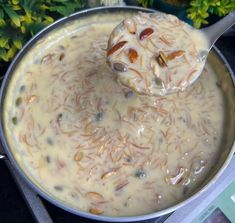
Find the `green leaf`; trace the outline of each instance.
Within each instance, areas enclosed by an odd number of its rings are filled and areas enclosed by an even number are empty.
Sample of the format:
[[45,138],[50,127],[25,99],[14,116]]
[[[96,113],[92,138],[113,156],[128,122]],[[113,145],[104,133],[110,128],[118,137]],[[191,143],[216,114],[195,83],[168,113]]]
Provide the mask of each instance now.
[[50,23],[52,23],[54,20],[52,17],[48,16],[43,16],[46,21]]
[[66,6],[53,6],[48,9],[52,12],[57,12],[62,15],[65,16],[69,15],[69,11],[68,11]]
[[16,47],[12,46],[7,52],[7,56],[9,59],[15,56],[15,55],[17,51]]
[[9,58],[8,58],[6,50],[2,48],[0,48],[0,59],[1,59],[7,62],[9,61]]
[[8,42],[9,38],[5,37],[1,37],[0,40],[0,47],[3,47],[4,48]]
[[22,47],[22,38],[14,38],[12,41],[14,45],[17,49],[21,49]]
[[3,6],[3,7],[5,11],[12,21],[17,27],[20,27],[21,23],[20,24],[20,19],[16,12],[12,10],[13,9],[8,6],[6,7]]
[[14,11],[18,11],[22,9],[21,8],[19,5],[16,5],[12,6],[12,8]]
[[4,17],[4,12],[1,8],[0,10],[0,19],[3,19]]
[[20,0],[12,0],[12,4],[15,5],[19,4]]

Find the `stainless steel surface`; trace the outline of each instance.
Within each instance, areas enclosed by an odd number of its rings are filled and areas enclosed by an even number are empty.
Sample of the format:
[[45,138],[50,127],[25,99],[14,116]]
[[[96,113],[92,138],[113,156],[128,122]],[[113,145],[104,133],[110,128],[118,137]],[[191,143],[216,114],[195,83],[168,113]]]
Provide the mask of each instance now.
[[[14,158],[8,145],[7,140],[4,135],[3,119],[1,111],[0,119],[1,119],[0,131],[2,143],[7,155],[16,171],[27,183],[35,191],[40,195],[52,203],[70,212],[87,218],[104,221],[120,222],[137,221],[154,218],[171,212],[183,206],[193,200],[209,187],[213,184],[226,167],[230,161],[235,148],[233,147],[235,133],[234,120],[235,95],[234,91],[235,91],[233,82],[230,76],[231,74],[231,70],[225,60],[216,49],[212,51],[211,56],[213,64],[212,65],[218,69],[221,74],[222,82],[226,88],[227,100],[231,108],[227,114],[228,119],[224,133],[224,141],[221,145],[222,150],[220,158],[210,173],[205,181],[191,197],[175,205],[160,211],[157,211],[153,213],[144,215],[127,217],[119,217],[99,216],[84,212],[78,210],[68,206],[61,201],[53,197],[30,180],[26,173],[28,172],[21,168]],[[7,88],[9,82],[13,73],[21,59],[34,45],[39,40],[54,29],[62,26],[66,23],[73,20],[86,17],[89,18],[89,16],[96,15],[99,13],[106,13],[110,14],[119,13],[128,13],[140,11],[153,12],[152,10],[148,10],[136,7],[106,7],[102,8],[99,8],[81,11],[58,21],[42,31],[33,38],[21,51],[15,58],[12,64],[11,64],[5,77],[2,85],[0,97],[1,101],[1,108],[3,108],[4,102],[4,98]],[[228,74],[228,70],[230,71],[230,75]]]
[[235,180],[235,155],[232,160],[224,172],[219,178],[212,186],[209,190],[199,196],[193,201],[189,203],[189,204],[173,213],[164,223],[192,223],[195,218],[208,207],[213,200],[231,183]]
[[6,155],[0,154],[0,160],[7,159]]
[[210,50],[218,38],[227,30],[234,24],[235,24],[235,10],[228,15],[223,18],[214,24],[206,28],[200,30],[208,37],[209,43],[209,50]]
[[0,161],[3,160],[8,160],[8,157],[7,157],[1,144],[1,141],[0,143]]
[[47,211],[44,206],[41,200],[37,194],[32,190],[26,182],[16,171],[9,161],[6,161],[5,163],[13,176],[17,184],[21,185],[20,188],[20,190],[26,202],[29,207],[34,218],[36,222],[41,223],[53,223],[53,222]]

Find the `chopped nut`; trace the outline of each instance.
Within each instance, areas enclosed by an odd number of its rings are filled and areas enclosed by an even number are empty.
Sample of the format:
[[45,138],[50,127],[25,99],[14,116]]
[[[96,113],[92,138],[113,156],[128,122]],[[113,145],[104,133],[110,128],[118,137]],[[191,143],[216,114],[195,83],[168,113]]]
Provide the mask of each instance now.
[[115,174],[116,174],[116,169],[114,170],[112,170],[105,173],[101,176],[101,179],[105,179]]
[[31,95],[28,99],[28,103],[31,103],[38,100],[38,97],[35,95]]
[[99,201],[103,201],[104,199],[104,197],[100,194],[96,192],[88,192],[84,195],[87,197],[92,200],[99,202]]
[[156,59],[157,59],[158,64],[162,67],[163,67],[167,66],[166,62],[167,64],[167,56],[162,52],[164,51],[159,51],[159,54]]
[[89,210],[90,213],[98,215],[102,214],[104,211],[96,207],[91,207]]
[[74,160],[77,161],[83,160],[82,159],[84,155],[83,152],[79,151],[74,155]]
[[166,60],[172,60],[176,58],[177,57],[181,56],[186,52],[182,50],[177,50],[179,51],[175,51],[169,54],[168,54],[166,58],[168,59]]
[[154,31],[152,28],[148,28],[144,29],[141,33],[140,32],[139,39],[142,40],[150,36]]
[[127,42],[128,41],[122,41],[120,42],[119,42],[112,47],[107,51],[107,56],[109,56],[124,46]]
[[133,63],[137,60],[138,56],[138,54],[136,50],[131,48],[130,48],[128,52],[128,57],[130,62]]
[[126,29],[130,32],[128,33],[135,34],[136,34],[136,25],[134,21],[135,20],[130,19],[126,19],[124,22],[124,25],[128,28]]
[[121,182],[115,187],[115,191],[118,191],[122,189],[129,184],[129,181],[127,180],[125,180]]

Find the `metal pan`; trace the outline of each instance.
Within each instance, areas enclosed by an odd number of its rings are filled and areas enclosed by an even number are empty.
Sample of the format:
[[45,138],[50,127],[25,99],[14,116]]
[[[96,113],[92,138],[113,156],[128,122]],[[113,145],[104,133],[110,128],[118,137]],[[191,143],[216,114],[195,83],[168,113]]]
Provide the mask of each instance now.
[[61,27],[72,21],[84,18],[88,18],[94,15],[105,14],[109,14],[132,13],[136,13],[137,11],[152,12],[152,10],[136,7],[103,7],[81,11],[63,19],[59,20],[46,28],[29,41],[19,53],[11,64],[4,78],[1,89],[0,96],[1,109],[0,122],[0,134],[2,146],[5,152],[5,154],[0,155],[0,159],[7,157],[20,176],[22,176],[28,184],[34,190],[40,195],[55,205],[74,214],[84,217],[96,220],[118,222],[127,222],[145,220],[161,216],[172,212],[188,203],[206,190],[219,177],[230,161],[235,149],[234,143],[235,135],[235,93],[234,82],[235,84],[233,73],[227,62],[219,50],[214,47],[208,58],[209,62],[215,69],[222,84],[222,88],[225,93],[225,102],[229,108],[226,115],[227,120],[226,120],[224,132],[224,140],[222,145],[221,143],[221,154],[219,158],[205,180],[189,197],[175,205],[159,211],[149,214],[137,216],[117,217],[101,216],[95,215],[72,208],[49,194],[31,180],[27,174],[27,170],[24,170],[16,160],[8,143],[5,135],[3,114],[5,95],[8,89],[8,86],[14,73],[22,59],[38,41],[39,41],[46,35],[57,28]]

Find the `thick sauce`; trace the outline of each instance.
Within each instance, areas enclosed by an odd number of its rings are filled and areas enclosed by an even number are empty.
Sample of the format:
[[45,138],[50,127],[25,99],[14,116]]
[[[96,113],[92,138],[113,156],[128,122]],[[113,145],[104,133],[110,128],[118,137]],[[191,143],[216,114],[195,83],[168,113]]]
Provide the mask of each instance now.
[[153,14],[141,13],[126,19],[114,29],[110,36],[109,41],[107,55],[107,62],[118,75],[118,80],[124,85],[129,87],[138,92],[150,95],[166,95],[166,94],[184,90],[198,78],[204,66],[208,50],[207,39],[201,31],[197,30],[185,23],[181,21],[175,16],[158,12]]
[[138,95],[127,89],[122,87],[116,82],[115,75],[106,63],[106,50],[108,38],[113,29],[120,20],[113,22],[99,23],[79,28],[79,22],[74,22],[64,30],[56,31],[39,42],[23,60],[9,86],[5,102],[5,128],[9,143],[17,161],[27,174],[37,185],[48,193],[72,207],[96,214],[115,216],[121,216],[140,215],[163,209],[184,199],[202,182],[216,159],[221,141],[221,134],[223,123],[223,106],[222,93],[216,85],[216,76],[211,67],[207,64],[202,76],[193,87],[182,93],[165,97],[155,97]]

